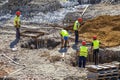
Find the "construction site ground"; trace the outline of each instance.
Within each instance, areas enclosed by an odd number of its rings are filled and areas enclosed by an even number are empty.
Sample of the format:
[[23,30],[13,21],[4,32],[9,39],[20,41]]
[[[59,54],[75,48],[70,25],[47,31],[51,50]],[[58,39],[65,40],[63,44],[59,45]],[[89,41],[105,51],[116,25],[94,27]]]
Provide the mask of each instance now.
[[[1,41],[0,39],[1,45],[1,55],[4,54],[8,56],[12,59],[17,58],[17,62],[21,65],[15,64],[5,57],[4,56],[0,56],[0,61],[6,63],[2,65],[4,67],[1,69],[1,73],[0,75],[1,77],[5,76],[10,77],[17,78],[17,80],[23,80],[28,79],[28,80],[32,78],[32,79],[41,80],[53,80],[53,79],[57,80],[61,79],[70,78],[70,75],[73,78],[77,79],[79,78],[84,79],[86,75],[86,71],[82,69],[79,70],[83,70],[82,71],[78,71],[79,69],[75,67],[71,66],[70,63],[71,63],[69,59],[71,59],[70,57],[72,56],[69,56],[75,53],[75,52],[76,51],[71,48],[70,47],[66,53],[66,62],[62,57],[62,53],[58,50],[60,50],[60,46],[59,46],[52,50],[44,49],[46,48],[38,49],[25,49],[20,47],[21,42],[15,47],[17,47],[17,51],[13,51],[9,48],[10,42],[12,42],[15,38],[15,32],[11,26],[12,29],[9,28],[9,30],[4,28],[0,30],[1,32]],[[11,69],[10,70],[6,72],[7,68]],[[5,68],[7,67],[5,66],[11,66],[9,67]],[[26,66],[23,66],[24,65]],[[82,76],[79,76],[80,75]]]
[[[71,61],[75,61],[77,60],[71,57],[75,56],[76,51],[77,50],[72,47],[74,44],[74,42],[71,42],[70,47],[64,52],[60,52],[60,45],[59,45],[55,48],[51,50],[45,48],[37,49],[31,49],[21,48],[20,45],[22,41],[18,42],[20,43],[16,45],[17,49],[17,51],[12,51],[9,46],[11,42],[15,39],[15,30],[13,26],[11,24],[7,23],[8,25],[5,27],[4,25],[0,30],[0,44],[1,42],[0,49],[0,72],[0,77],[5,77],[3,78],[9,77],[16,78],[14,79],[21,80],[26,80],[24,79],[31,80],[31,79],[38,80],[80,80],[86,80],[87,70],[82,68],[74,67],[73,66]],[[92,36],[95,35],[97,35],[101,42],[107,46],[119,46],[120,44],[120,16],[112,16],[104,15],[106,16],[101,16],[97,18],[90,20],[89,20],[81,27],[80,32],[80,38],[82,38],[82,39],[90,42],[92,40]],[[8,56],[12,59],[16,59],[15,61],[19,63],[20,64],[16,64],[14,63],[3,55],[1,54],[4,54]],[[33,27],[37,25],[32,25],[24,25],[25,26]],[[65,58],[63,58],[63,53],[66,53]],[[44,25],[38,25],[36,26],[39,27]],[[118,7],[118,10],[120,10],[120,7]],[[110,8],[108,7],[107,7],[108,9]],[[99,10],[101,7],[98,9]],[[86,63],[89,64],[91,63]],[[103,21],[104,19],[104,23]]]

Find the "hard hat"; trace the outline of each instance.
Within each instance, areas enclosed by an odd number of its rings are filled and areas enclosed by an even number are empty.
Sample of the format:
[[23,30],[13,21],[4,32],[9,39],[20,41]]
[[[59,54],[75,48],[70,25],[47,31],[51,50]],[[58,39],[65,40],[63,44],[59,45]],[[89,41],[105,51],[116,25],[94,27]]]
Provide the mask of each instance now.
[[19,16],[21,13],[20,11],[17,11],[16,14],[17,15]]
[[93,36],[93,39],[97,39],[97,36]]
[[78,22],[82,22],[82,18],[78,18]]
[[82,45],[86,45],[86,41],[82,41]]

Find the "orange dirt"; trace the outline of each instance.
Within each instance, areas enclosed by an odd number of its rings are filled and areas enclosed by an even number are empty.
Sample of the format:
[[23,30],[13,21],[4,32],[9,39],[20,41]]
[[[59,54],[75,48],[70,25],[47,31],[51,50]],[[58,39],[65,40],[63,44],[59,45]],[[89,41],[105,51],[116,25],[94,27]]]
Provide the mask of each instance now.
[[80,32],[80,36],[81,36],[87,41],[92,41],[92,36],[95,35],[96,35],[101,42],[106,46],[108,47],[120,45],[120,15],[116,16],[103,15],[105,16],[100,16],[91,20],[86,21],[84,25],[81,27]]
[[6,74],[7,76],[7,72],[3,71],[5,70],[0,70],[0,78],[5,76]]

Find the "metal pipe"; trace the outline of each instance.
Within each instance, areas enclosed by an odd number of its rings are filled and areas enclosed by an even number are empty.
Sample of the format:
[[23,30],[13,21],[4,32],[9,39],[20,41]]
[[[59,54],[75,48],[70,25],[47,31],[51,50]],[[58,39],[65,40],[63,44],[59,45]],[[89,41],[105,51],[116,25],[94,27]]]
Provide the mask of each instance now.
[[83,11],[81,15],[81,18],[83,16],[87,9],[88,9],[89,5],[87,5]]
[[6,55],[4,54],[0,55],[5,57],[14,63],[20,66],[24,66],[25,68],[25,65],[21,65],[21,64],[15,61]]

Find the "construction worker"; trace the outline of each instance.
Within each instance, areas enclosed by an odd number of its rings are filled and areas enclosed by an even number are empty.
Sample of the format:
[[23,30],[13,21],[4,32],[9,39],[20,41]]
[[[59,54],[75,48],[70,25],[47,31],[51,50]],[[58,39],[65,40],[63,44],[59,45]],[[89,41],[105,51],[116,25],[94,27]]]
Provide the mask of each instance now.
[[21,13],[22,12],[18,11],[17,10],[16,15],[14,19],[14,26],[16,29],[16,39],[12,42],[10,44],[10,49],[11,47],[13,51],[18,49],[14,47],[19,41],[20,39],[20,17]]
[[69,48],[69,42],[68,40],[69,36],[69,32],[68,34],[67,30],[63,29],[60,31],[61,39],[61,44],[62,44],[61,48],[67,47],[68,46]]
[[78,30],[82,22],[82,18],[77,18],[79,19],[75,21],[73,28],[75,35],[75,44],[78,44],[79,40],[78,42],[79,36]]
[[99,61],[99,50],[100,42],[101,41],[97,40],[97,36],[93,36],[93,41],[91,46],[91,50],[93,53],[93,60],[95,63],[95,65],[98,65]]
[[82,41],[82,46],[80,46],[80,50],[78,56],[79,54],[79,59],[78,63],[79,67],[81,67],[85,68],[86,63],[86,59],[88,55],[88,47],[86,47],[86,41]]
[[16,38],[19,39],[20,39],[20,17],[21,13],[22,12],[18,11],[17,10],[16,15],[14,19],[14,26],[16,29]]

